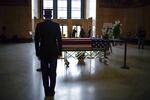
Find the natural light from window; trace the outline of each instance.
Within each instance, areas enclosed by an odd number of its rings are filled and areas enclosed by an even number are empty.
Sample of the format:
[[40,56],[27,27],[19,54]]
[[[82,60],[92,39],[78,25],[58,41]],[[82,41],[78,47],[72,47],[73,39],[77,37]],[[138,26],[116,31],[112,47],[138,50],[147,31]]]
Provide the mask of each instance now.
[[81,17],[81,0],[72,0],[72,7],[71,11],[72,13],[71,12],[72,19],[80,19]]
[[67,19],[67,0],[58,0],[58,19]]
[[43,0],[43,9],[53,9],[53,0]]

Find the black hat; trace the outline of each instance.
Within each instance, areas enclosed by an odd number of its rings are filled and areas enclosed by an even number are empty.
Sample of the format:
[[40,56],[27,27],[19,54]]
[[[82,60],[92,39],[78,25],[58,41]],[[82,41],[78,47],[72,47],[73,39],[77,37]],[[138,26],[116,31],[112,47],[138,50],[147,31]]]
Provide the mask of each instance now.
[[52,9],[45,9],[44,12],[44,17],[49,18],[53,17],[52,16]]

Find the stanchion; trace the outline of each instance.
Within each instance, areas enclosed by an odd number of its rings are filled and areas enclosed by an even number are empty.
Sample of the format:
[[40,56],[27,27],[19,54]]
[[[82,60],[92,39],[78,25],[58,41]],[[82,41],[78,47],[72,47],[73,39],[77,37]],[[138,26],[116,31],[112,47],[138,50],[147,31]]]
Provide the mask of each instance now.
[[127,40],[125,38],[124,43],[124,65],[120,68],[125,69],[129,69],[129,66],[128,68],[126,64],[127,52]]

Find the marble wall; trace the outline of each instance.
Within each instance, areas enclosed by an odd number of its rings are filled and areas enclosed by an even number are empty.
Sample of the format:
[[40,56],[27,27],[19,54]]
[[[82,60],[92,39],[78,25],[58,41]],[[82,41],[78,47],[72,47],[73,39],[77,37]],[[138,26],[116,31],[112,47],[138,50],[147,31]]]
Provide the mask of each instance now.
[[6,31],[5,34],[7,38],[11,38],[15,35],[16,35],[20,38],[29,38],[32,36],[28,33],[30,32],[32,28],[31,25],[32,27],[31,10],[31,4],[30,0],[19,0],[21,1],[14,0],[12,3],[12,0],[4,0],[0,1],[0,6],[1,4],[0,9],[0,34],[2,34],[2,27],[4,26],[6,27]]
[[127,35],[131,34],[129,35],[134,38],[138,30],[141,25],[145,27],[145,29],[147,32],[146,39],[149,40],[150,40],[150,31],[149,26],[150,28],[150,23],[149,23],[150,21],[149,16],[150,18],[150,14],[148,10],[149,8],[150,10],[150,5],[149,5],[142,7],[127,7],[129,8],[124,7],[120,8],[119,6],[119,8],[115,7],[114,8],[110,7],[103,7],[99,5],[101,1],[97,0],[96,15],[96,33],[100,35],[102,33],[101,30],[103,28],[103,24],[106,23],[114,23],[115,20],[120,20],[122,25],[121,27],[122,29],[122,33],[123,35]]

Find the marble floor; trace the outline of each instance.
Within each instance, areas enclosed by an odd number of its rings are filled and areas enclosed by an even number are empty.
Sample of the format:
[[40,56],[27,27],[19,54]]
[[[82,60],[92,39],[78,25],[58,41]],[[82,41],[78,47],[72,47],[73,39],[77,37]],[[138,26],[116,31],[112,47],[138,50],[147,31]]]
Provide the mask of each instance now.
[[19,44],[0,44],[0,100],[150,100],[150,47],[146,45],[145,49],[137,49],[137,45],[127,45],[127,62],[126,66],[130,69],[122,69],[124,57],[124,46],[116,46],[112,48],[112,52],[109,56],[108,64],[105,64],[101,62],[100,63],[98,58],[92,59],[85,59],[85,65],[81,65],[77,64],[77,59],[69,58],[70,65],[67,70],[63,59],[58,60],[57,76],[56,93],[53,98],[45,98],[43,89],[42,82],[41,72],[37,72],[36,69],[40,67],[39,62],[35,55],[34,47],[34,43],[21,43]]

